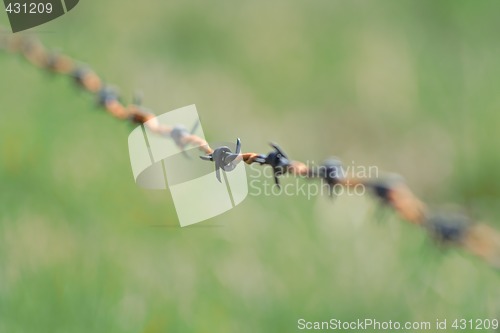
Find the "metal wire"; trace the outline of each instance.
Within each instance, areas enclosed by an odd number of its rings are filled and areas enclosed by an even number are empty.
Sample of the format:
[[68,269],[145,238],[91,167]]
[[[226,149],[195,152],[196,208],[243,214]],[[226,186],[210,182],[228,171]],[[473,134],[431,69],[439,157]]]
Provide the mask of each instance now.
[[[440,243],[458,246],[483,259],[495,268],[500,269],[500,233],[486,224],[476,223],[463,214],[439,212],[433,212],[418,198],[412,192],[401,177],[388,177],[380,179],[354,179],[328,173],[338,166],[325,165],[323,169],[314,169],[299,161],[290,161],[278,146],[272,145],[276,149],[268,155],[250,152],[238,154],[238,160],[248,164],[257,163],[273,167],[277,184],[279,176],[286,174],[323,179],[329,186],[338,185],[352,187],[359,185],[365,186],[385,205],[390,207],[404,220],[424,228]],[[65,55],[49,51],[35,38],[0,30],[0,48],[8,52],[20,54],[36,67],[71,77],[81,89],[95,95],[100,106],[114,117],[136,124],[145,124],[152,132],[165,136],[171,136],[182,150],[187,146],[195,146],[206,155],[207,159],[213,161],[212,155],[214,151],[204,139],[184,130],[160,124],[153,113],[136,102],[126,105],[121,102],[116,91],[108,85],[90,68]]]

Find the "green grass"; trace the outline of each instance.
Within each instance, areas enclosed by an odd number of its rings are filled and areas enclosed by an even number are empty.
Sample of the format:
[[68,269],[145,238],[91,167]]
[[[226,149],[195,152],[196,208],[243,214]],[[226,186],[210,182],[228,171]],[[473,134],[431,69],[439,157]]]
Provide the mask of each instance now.
[[[459,250],[438,248],[420,229],[404,223],[387,210],[377,224],[378,205],[370,198],[341,197],[334,202],[321,197],[308,201],[301,197],[249,197],[240,206],[195,228],[179,228],[169,191],[143,191],[134,185],[128,157],[127,137],[132,127],[111,118],[93,105],[93,99],[77,90],[68,79],[41,72],[16,56],[0,53],[0,332],[295,332],[298,319],[316,320],[369,318],[398,321],[432,321],[447,318],[498,318],[500,313],[499,274],[478,259]],[[209,141],[231,141],[240,136],[245,151],[267,152],[267,141],[277,141],[293,159],[320,161],[329,155],[403,174],[417,194],[433,205],[453,202],[467,208],[478,218],[500,228],[500,158],[498,153],[500,109],[499,3],[495,1],[340,1],[251,3],[184,1],[159,1],[140,3],[111,0],[104,2],[83,1],[70,14],[34,30],[45,44],[88,63],[108,81],[119,86],[126,102],[138,89],[145,93],[145,104],[159,114],[195,102]]]

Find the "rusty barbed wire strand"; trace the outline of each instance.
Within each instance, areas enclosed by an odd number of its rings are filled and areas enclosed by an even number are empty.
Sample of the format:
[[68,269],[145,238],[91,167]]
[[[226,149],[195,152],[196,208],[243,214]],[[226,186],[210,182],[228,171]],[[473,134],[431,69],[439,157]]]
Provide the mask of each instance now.
[[[321,178],[330,188],[337,185],[345,187],[366,186],[383,204],[392,208],[401,219],[424,228],[440,243],[456,245],[483,259],[495,268],[500,269],[500,232],[485,224],[474,222],[464,214],[433,212],[413,193],[400,176],[391,176],[380,179],[358,179],[346,177],[341,173],[342,165],[336,160],[327,162],[322,166],[315,168],[309,167],[303,162],[290,160],[277,145],[272,144],[274,150],[268,154],[261,154],[249,152],[236,154],[229,151],[227,147],[212,149],[206,141],[182,128],[160,124],[155,114],[138,103],[126,105],[121,102],[117,92],[112,86],[108,85],[89,67],[63,54],[47,50],[37,38],[20,34],[13,34],[0,28],[0,48],[10,53],[20,53],[28,62],[41,69],[71,77],[80,88],[94,95],[99,105],[115,118],[143,125],[156,134],[172,137],[181,150],[190,145],[196,147],[205,154],[204,159],[218,163],[222,163],[222,168],[241,161],[248,164],[270,165],[273,169],[276,183],[279,187],[279,177],[286,174],[310,178]],[[217,162],[215,156],[217,151],[221,152]]]

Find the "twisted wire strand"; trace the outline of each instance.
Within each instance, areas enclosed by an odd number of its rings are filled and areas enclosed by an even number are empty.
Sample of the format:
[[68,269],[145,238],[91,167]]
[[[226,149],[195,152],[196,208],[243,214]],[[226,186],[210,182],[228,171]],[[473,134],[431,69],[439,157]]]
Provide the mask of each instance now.
[[[423,227],[440,243],[458,246],[486,261],[496,269],[500,269],[500,235],[496,230],[485,224],[473,222],[470,218],[460,213],[438,212],[432,212],[410,189],[400,177],[387,177],[380,179],[367,179],[341,178],[335,179],[335,184],[346,187],[353,187],[361,184],[372,190],[373,195],[395,211],[400,218],[416,225]],[[20,34],[13,34],[0,28],[0,48],[10,53],[21,54],[28,61],[36,67],[55,73],[71,77],[81,89],[95,96],[100,106],[115,118],[125,120],[135,124],[142,124],[157,135],[171,136],[174,130],[173,126],[164,125],[159,123],[155,114],[137,103],[126,105],[121,102],[115,90],[105,83],[91,68],[76,61],[68,56],[48,50],[44,46],[37,38]],[[176,143],[182,150],[187,146],[196,146],[202,152],[210,156],[214,151],[204,139],[186,131],[179,131]],[[312,178],[326,178],[300,161],[291,161],[282,172],[295,176],[300,176]],[[247,164],[259,163],[264,164],[261,159],[267,155],[248,152],[239,154],[240,159]]]

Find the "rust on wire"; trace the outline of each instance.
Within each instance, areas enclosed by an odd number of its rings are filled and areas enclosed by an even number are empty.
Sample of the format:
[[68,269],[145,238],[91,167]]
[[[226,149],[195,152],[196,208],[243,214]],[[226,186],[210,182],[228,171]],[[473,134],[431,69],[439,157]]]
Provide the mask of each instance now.
[[12,53],[21,53],[25,59],[38,68],[43,68],[51,72],[72,77],[78,86],[96,97],[98,105],[117,119],[127,120],[135,124],[142,124],[154,133],[171,137],[182,152],[188,146],[195,146],[204,154],[203,158],[216,163],[216,170],[231,171],[238,162],[242,161],[247,164],[258,163],[272,168],[277,187],[280,177],[286,174],[321,179],[331,188],[335,186],[353,187],[363,185],[370,189],[375,197],[395,211],[402,219],[426,229],[432,237],[441,243],[456,245],[483,259],[495,268],[500,269],[500,232],[483,223],[475,223],[467,217],[450,213],[431,213],[425,204],[413,194],[402,178],[398,176],[392,176],[380,179],[355,179],[344,176],[340,161],[333,159],[325,161],[324,165],[314,169],[299,161],[290,160],[281,148],[275,144],[271,144],[274,150],[267,154],[260,154],[251,152],[241,153],[239,139],[237,152],[233,153],[226,147],[219,147],[212,149],[204,139],[194,134],[196,125],[189,131],[183,127],[163,125],[159,123],[154,113],[136,103],[126,105],[122,103],[116,90],[105,84],[101,78],[87,66],[82,64],[63,54],[48,51],[35,37],[9,33],[0,27],[0,48]]

